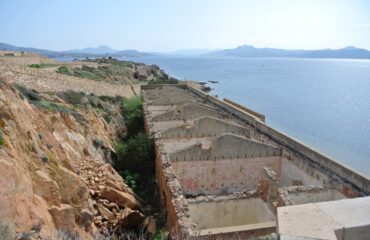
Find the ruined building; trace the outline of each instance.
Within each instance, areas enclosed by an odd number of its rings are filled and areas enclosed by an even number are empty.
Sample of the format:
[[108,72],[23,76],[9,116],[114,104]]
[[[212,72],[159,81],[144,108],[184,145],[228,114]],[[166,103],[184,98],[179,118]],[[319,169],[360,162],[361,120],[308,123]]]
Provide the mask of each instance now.
[[[156,172],[162,204],[166,210],[165,216],[169,230],[190,236],[202,237],[217,236],[225,239],[237,235],[242,237],[261,236],[275,232],[279,233],[281,239],[294,239],[314,236],[318,239],[351,239],[348,234],[356,234],[360,237],[370,233],[370,199],[366,197],[370,191],[369,179],[306,146],[294,139],[266,125],[262,116],[230,101],[222,101],[199,90],[190,85],[164,86],[160,85],[142,86],[142,94],[144,98],[145,121],[147,131],[154,139],[156,151]],[[350,210],[362,205],[361,213],[363,217],[342,222],[325,209],[330,208]],[[334,222],[316,222],[318,218],[326,220],[325,216]],[[306,224],[299,229],[290,226]],[[327,227],[321,232],[320,225]],[[342,200],[355,198],[355,200]]]

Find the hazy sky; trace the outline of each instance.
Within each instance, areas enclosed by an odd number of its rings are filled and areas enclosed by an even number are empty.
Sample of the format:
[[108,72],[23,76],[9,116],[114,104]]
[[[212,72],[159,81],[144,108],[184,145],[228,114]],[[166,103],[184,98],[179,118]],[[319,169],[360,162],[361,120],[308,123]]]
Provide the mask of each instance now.
[[54,50],[62,50],[92,46],[104,44],[116,49],[136,49],[144,51],[170,51],[178,49],[197,48],[231,48],[245,44],[250,44],[260,47],[268,46],[291,49],[300,48],[306,49],[329,48],[339,48],[350,45],[370,49],[370,0],[204,0],[65,0],[61,1],[51,0],[0,0],[0,41],[19,46],[29,46]]

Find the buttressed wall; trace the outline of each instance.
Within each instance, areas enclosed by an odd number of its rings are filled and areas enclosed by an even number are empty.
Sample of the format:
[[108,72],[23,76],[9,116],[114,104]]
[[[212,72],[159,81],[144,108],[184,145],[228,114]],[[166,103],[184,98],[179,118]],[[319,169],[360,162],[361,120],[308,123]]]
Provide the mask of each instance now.
[[281,150],[273,147],[266,144],[260,143],[243,137],[228,133],[226,133],[218,137],[213,140],[210,146],[205,147],[201,144],[194,145],[170,154],[171,160],[174,161],[210,160],[223,159],[232,159],[247,158],[260,157],[281,156]]
[[[151,86],[142,86],[146,127],[148,132],[154,137],[157,155],[156,162],[156,169],[161,195],[162,202],[166,209],[167,225],[170,230],[179,230],[191,235],[202,229],[201,233],[226,235],[236,231],[243,236],[255,236],[275,231],[275,223],[263,217],[266,212],[276,213],[276,207],[292,204],[364,196],[369,194],[370,186],[368,179],[328,158],[268,126],[258,118],[244,111],[242,106],[237,104],[229,104],[198,90],[190,85],[153,85]],[[258,203],[258,210],[245,221],[241,218],[237,228],[230,228],[221,222],[212,222],[189,211],[189,202],[194,206],[201,206],[201,209],[217,209],[213,206],[224,207],[225,218],[231,217],[226,215],[234,211],[228,207],[233,206],[237,199],[243,199],[240,211],[251,208]],[[206,229],[216,225],[218,229]],[[252,214],[247,211],[242,214]]]
[[198,118],[204,116],[212,116],[218,118],[223,118],[224,116],[219,112],[214,109],[209,107],[203,106],[197,103],[191,103],[181,102],[181,105],[177,105],[177,107],[169,111],[153,117],[153,121],[162,121],[181,120],[186,119],[188,120]]
[[250,135],[249,130],[241,126],[216,118],[208,116],[204,116],[194,120],[193,124],[183,125],[178,127],[172,128],[165,130],[161,134],[163,138],[169,138],[204,137],[215,137],[225,133],[230,133],[238,135],[248,137],[249,139]]

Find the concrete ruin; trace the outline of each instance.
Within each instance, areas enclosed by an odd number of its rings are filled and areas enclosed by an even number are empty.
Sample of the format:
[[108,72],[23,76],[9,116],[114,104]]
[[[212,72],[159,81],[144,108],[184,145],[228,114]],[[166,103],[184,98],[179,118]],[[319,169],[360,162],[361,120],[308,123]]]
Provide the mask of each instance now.
[[222,101],[197,89],[191,85],[150,85],[142,86],[146,130],[153,137],[156,151],[156,173],[160,191],[161,200],[164,207],[168,230],[199,238],[215,236],[227,239],[237,233],[240,237],[261,236],[278,231],[276,222],[279,218],[279,207],[327,201],[332,202],[336,200],[367,196],[370,192],[370,180],[348,167],[344,166],[265,124],[263,115],[253,114],[244,107],[230,101]]

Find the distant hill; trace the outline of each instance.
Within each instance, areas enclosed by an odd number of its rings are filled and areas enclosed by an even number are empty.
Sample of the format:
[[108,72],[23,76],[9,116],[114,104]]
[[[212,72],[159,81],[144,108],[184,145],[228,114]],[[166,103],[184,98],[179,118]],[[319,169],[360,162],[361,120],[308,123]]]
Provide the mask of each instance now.
[[311,50],[289,50],[270,48],[258,48],[248,45],[244,45],[233,49],[227,49],[205,54],[204,56],[223,57],[286,57],[309,58],[341,58],[364,59],[370,59],[370,51],[363,49],[357,48],[352,46],[340,49],[333,49]]
[[0,50],[13,51],[17,51],[34,52],[40,54],[49,56],[55,54],[59,53],[58,52],[54,51],[51,51],[42,49],[27,47],[19,47],[4,43],[0,43]]
[[42,49],[27,47],[19,47],[4,43],[0,43],[0,50],[17,51],[33,52],[50,57],[73,57],[77,58],[88,57],[99,57],[103,56],[122,57],[133,57],[154,56],[150,53],[141,52],[136,50],[114,50],[106,46],[102,45],[95,48],[90,47],[88,48],[68,50],[66,51],[53,51]]

